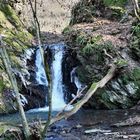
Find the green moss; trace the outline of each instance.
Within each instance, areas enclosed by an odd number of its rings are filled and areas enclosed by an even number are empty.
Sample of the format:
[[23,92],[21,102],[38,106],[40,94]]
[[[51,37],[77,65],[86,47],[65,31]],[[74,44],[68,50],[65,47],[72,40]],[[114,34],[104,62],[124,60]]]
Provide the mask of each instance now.
[[87,44],[88,40],[87,36],[85,35],[87,34],[81,33],[78,35],[77,34],[76,40],[75,40],[78,45],[83,45]]
[[[128,0],[91,0],[89,1],[85,0],[81,0],[72,10],[72,18],[70,24],[71,25],[78,23],[82,23],[84,22],[89,23],[94,22],[95,18],[98,17],[106,17],[110,19],[116,20],[120,20],[125,14],[126,12],[125,7],[128,2]],[[102,14],[103,13],[105,14]]]
[[130,47],[132,54],[135,60],[136,59],[140,59],[140,23],[138,22],[134,23],[134,25],[132,27],[132,36],[133,34],[132,39],[130,45]]
[[14,33],[12,32],[14,31],[6,30],[8,31],[4,33],[8,36],[7,37],[3,39],[6,43],[6,44],[10,46],[14,49],[16,50],[14,51],[21,53],[31,45],[30,43],[31,39],[31,35],[26,33],[23,32],[25,31],[21,32],[19,30],[18,34]]
[[131,98],[133,98],[133,102],[137,102],[140,98],[140,68],[138,67],[135,68],[130,72],[126,74],[124,74],[121,78],[123,82],[124,85],[127,85],[134,84],[130,86],[132,87],[134,91],[133,92],[135,91],[136,92],[132,94],[131,91],[129,91],[131,95]]
[[[1,0],[0,1],[0,34],[3,34],[5,37],[3,39],[4,44],[6,44],[6,48],[10,58],[12,65],[13,68],[17,68],[17,70],[21,71],[21,69],[22,63],[20,59],[20,55],[23,54],[24,51],[31,46],[32,46],[31,42],[33,37],[32,36],[24,27],[21,21],[14,10],[9,4],[3,2],[5,1]],[[1,102],[0,108],[0,112],[4,112],[4,108],[6,107],[7,109],[5,110],[8,110],[9,106],[7,108],[3,103],[2,94],[5,88],[7,89],[11,89],[11,85],[8,77],[5,71],[2,61],[0,60],[0,98],[0,104]],[[10,108],[11,110],[14,108]]]
[[87,2],[86,0],[83,0],[81,1],[75,5],[75,6],[72,10],[72,17],[70,23],[70,25],[77,24],[75,23],[88,22],[93,22],[94,20],[94,16],[96,12],[96,9],[94,5],[93,6],[91,1]]
[[87,44],[83,47],[81,51],[84,57],[85,56],[89,56],[87,57],[94,55],[95,59],[94,57],[94,61],[96,64],[100,64],[104,62],[106,56],[105,55],[104,50],[108,51],[106,52],[111,52],[112,54],[114,53],[113,50],[114,50],[113,46],[111,42],[106,42],[103,44],[100,43],[100,42],[102,38],[101,36],[95,36],[97,37],[92,37],[91,40],[88,40]]
[[137,67],[135,68],[130,72],[127,72],[127,74],[122,75],[121,80],[122,78],[123,83],[126,85],[130,83],[130,82],[134,82],[135,84],[139,86],[140,89],[140,68],[138,67]]
[[77,46],[81,46],[81,53],[86,56],[87,55],[94,54],[92,53],[97,53],[99,57],[101,56],[104,49],[106,49],[106,51],[112,51],[113,53],[113,46],[111,42],[105,42],[103,45],[102,40],[102,36],[100,35],[94,36],[90,36],[84,33],[79,33],[81,34],[77,34],[77,36],[75,40]]
[[0,79],[0,92],[1,94],[5,86],[3,81],[4,80]]
[[134,75],[135,80],[140,80],[140,68],[138,66],[136,69],[135,67],[132,73],[133,77]]
[[115,63],[119,68],[123,67],[128,65],[128,64],[127,60],[122,59],[118,59]]
[[128,0],[103,0],[103,2],[105,5],[106,6],[118,6],[122,7],[126,4]]
[[101,35],[99,35],[95,36],[89,37],[91,36],[87,37],[89,36],[78,36],[79,41],[79,45],[84,45],[84,47],[82,51],[84,55],[92,54],[93,51],[95,51],[95,49],[98,49],[103,46],[97,44],[99,43],[97,42],[101,41],[102,37]]
[[132,101],[129,97],[119,93],[119,91],[116,91],[116,92],[113,90],[109,91],[106,89],[105,89],[101,91],[99,95],[100,97],[99,96],[99,101],[103,104],[109,109],[116,109],[121,108],[125,109],[130,107],[134,105],[134,101]]
[[125,15],[126,11],[125,9],[121,7],[111,6],[110,8],[112,11],[112,17],[118,19],[123,19],[121,18]]
[[95,90],[95,89],[97,85],[97,83],[93,83],[91,86],[91,90]]
[[[7,20],[3,12],[0,11],[0,25],[6,25],[7,22],[5,21]],[[2,28],[1,29],[2,31]]]
[[0,135],[2,135],[5,131],[5,127],[1,124],[0,131]]
[[11,6],[7,4],[3,4],[2,0],[1,2],[0,0],[0,11],[2,11],[9,22],[17,28],[19,29],[23,26],[22,25],[19,19],[14,11],[11,7]]
[[[81,32],[80,31],[77,35],[77,36],[73,42],[75,42],[74,44],[77,46],[79,46],[79,50],[77,52],[77,57],[81,64],[80,68],[79,66],[77,70],[77,71],[79,79],[84,83],[90,83],[90,85],[93,81],[95,82],[101,79],[102,78],[101,74],[97,74],[97,71],[99,71],[92,67],[95,66],[99,67],[104,65],[107,57],[104,52],[104,50],[108,51],[106,52],[112,55],[112,58],[116,51],[115,51],[113,46],[111,42],[107,42],[103,43],[102,40],[102,36],[100,35],[95,36],[89,35],[85,33]],[[86,76],[85,74],[86,72]]]
[[64,34],[68,34],[68,33],[72,32],[72,27],[70,26],[66,26],[68,27],[65,27],[62,33]]

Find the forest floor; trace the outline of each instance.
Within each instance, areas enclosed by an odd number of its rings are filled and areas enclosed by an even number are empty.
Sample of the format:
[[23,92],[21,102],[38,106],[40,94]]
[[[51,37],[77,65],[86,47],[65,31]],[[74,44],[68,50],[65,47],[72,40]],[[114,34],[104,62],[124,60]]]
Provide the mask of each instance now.
[[66,120],[61,121],[50,127],[49,132],[47,138],[47,140],[120,140],[124,139],[129,140],[134,140],[139,139],[140,125],[140,113],[139,111],[131,110],[105,110],[85,111],[83,110],[78,112],[78,113]]

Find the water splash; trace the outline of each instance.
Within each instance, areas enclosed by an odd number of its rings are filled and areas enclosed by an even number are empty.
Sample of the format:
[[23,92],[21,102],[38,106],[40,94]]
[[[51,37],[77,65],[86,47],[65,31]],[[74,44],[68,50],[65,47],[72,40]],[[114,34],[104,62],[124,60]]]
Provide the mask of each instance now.
[[76,71],[77,67],[75,67],[74,69],[73,67],[73,71],[72,69],[70,76],[71,74],[71,83],[74,83],[76,86],[78,90],[77,89],[77,93],[79,93],[83,87],[83,85],[79,80],[76,74]]
[[47,78],[45,72],[43,65],[41,54],[39,49],[37,49],[36,54],[36,59],[35,63],[37,71],[36,72],[36,80],[38,83],[38,84],[47,86],[48,84]]

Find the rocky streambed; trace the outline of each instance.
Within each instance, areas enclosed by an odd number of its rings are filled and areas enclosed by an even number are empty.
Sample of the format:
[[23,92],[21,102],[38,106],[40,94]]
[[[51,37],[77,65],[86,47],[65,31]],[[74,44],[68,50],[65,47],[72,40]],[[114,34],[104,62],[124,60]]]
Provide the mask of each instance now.
[[[82,109],[74,115],[69,118],[66,120],[62,120],[50,126],[50,127],[47,134],[46,139],[53,140],[104,140],[108,140],[108,139],[112,140],[117,140],[126,139],[133,140],[138,139],[140,128],[140,112],[135,110],[84,110]],[[37,125],[38,124],[37,122],[41,120],[41,121],[45,121],[47,117],[47,113],[45,112],[38,112],[34,113],[26,113],[28,121],[33,124],[33,123]],[[14,115],[0,116],[0,122],[5,122],[11,124],[20,124],[19,114],[12,114]],[[6,131],[9,127],[5,127],[5,133]],[[52,114],[54,115],[57,113],[55,112]]]

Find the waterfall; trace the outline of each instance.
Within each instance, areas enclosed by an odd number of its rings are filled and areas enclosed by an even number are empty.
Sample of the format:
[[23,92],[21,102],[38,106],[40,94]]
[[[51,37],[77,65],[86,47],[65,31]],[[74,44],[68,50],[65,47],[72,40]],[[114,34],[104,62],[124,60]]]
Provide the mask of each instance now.
[[[65,101],[63,96],[64,96],[62,80],[62,63],[64,51],[64,44],[60,43],[58,44],[50,45],[49,48],[51,50],[53,55],[52,56],[51,72],[52,80],[52,110],[55,111],[61,111],[66,105]],[[48,85],[47,78],[46,78],[44,69],[42,64],[41,55],[39,49],[36,52],[36,59],[35,64],[37,69],[36,74],[36,79],[38,83],[39,84],[44,85]],[[48,111],[48,106],[44,106],[46,107],[36,109],[32,109],[27,112],[29,112]],[[72,109],[72,106],[69,106],[65,109],[68,110]]]
[[38,84],[47,86],[48,84],[48,83],[45,72],[43,65],[42,60],[41,54],[39,48],[36,52],[36,58],[35,65],[37,70],[36,73],[36,80],[38,83]]
[[54,59],[52,63],[52,69],[51,67],[52,75],[52,104],[53,102],[52,106],[53,110],[58,110],[59,108],[63,108],[66,104],[64,100],[63,86],[62,81],[62,64],[64,49],[64,45],[62,44],[58,44],[51,47],[52,51],[53,49]]

